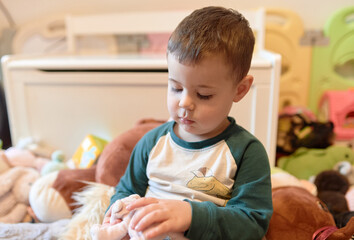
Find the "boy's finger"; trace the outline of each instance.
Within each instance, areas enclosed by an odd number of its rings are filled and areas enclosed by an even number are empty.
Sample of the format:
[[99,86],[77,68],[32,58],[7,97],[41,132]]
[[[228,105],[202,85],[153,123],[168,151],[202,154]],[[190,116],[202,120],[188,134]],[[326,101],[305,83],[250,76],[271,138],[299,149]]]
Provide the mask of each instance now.
[[142,198],[138,199],[131,203],[125,208],[130,211],[131,211],[135,209],[143,207],[154,203],[158,203],[158,200],[154,198]]
[[106,217],[103,219],[102,225],[103,224],[110,223],[110,218]]
[[162,223],[157,225],[157,226],[150,228],[144,232],[144,234],[148,239],[157,237],[158,236],[163,235],[167,235],[169,231],[170,233],[171,228],[168,221],[166,221]]
[[154,212],[150,212],[141,218],[137,223],[135,227],[135,230],[139,231],[143,231],[148,228],[154,225],[159,225],[168,219],[168,216],[161,211],[152,211]]
[[114,221],[110,224],[114,225],[119,223],[122,222],[122,219],[115,219],[115,221]]

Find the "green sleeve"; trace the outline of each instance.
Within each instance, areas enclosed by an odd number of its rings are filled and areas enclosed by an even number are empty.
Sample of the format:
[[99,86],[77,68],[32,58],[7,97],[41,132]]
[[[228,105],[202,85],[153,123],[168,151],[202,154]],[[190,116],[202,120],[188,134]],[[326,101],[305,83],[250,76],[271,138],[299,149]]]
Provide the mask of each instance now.
[[242,153],[243,157],[237,164],[238,168],[235,178],[235,182],[232,193],[232,197],[228,202],[225,207],[219,207],[211,202],[195,202],[189,201],[192,207],[192,222],[190,228],[185,234],[188,239],[201,239],[205,240],[210,239],[214,240],[219,239],[236,239],[240,240],[251,239],[255,239],[260,240],[266,233],[273,210],[272,205],[271,191],[270,170],[268,158],[262,144],[256,141],[250,143]]
[[126,170],[124,174],[115,188],[115,194],[111,197],[110,205],[114,203],[116,200],[121,199],[133,194],[137,194],[144,197],[148,184],[148,179],[146,175],[146,167],[148,159],[148,151],[146,148],[146,137],[143,137],[137,144],[132,152],[129,163]]
[[148,186],[148,179],[146,173],[146,169],[151,149],[153,148],[160,137],[166,134],[172,123],[170,122],[162,125],[150,131],[146,134],[140,140],[136,145],[133,150],[126,170],[124,174],[115,188],[115,194],[111,198],[110,205],[114,203],[116,200],[121,199],[133,194],[137,194],[142,197],[145,196],[146,191]]

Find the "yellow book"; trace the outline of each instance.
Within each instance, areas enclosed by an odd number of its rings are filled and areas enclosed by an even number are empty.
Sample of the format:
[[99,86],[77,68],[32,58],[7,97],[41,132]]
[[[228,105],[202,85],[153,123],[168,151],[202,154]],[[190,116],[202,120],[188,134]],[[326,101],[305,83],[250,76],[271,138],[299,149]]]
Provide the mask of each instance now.
[[92,135],[87,135],[81,143],[79,147],[74,154],[72,158],[72,159],[75,164],[76,168],[88,168],[92,166],[97,160],[99,156],[102,152],[104,148],[107,143],[107,141],[96,136]]

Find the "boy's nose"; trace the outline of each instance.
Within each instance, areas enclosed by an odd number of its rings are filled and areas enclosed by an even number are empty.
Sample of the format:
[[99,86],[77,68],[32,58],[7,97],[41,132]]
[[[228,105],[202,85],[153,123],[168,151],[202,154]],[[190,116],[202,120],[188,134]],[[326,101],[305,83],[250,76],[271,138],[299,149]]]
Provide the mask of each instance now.
[[187,94],[183,94],[181,97],[180,101],[179,102],[179,107],[184,108],[189,110],[193,110],[194,108],[194,104],[192,98]]

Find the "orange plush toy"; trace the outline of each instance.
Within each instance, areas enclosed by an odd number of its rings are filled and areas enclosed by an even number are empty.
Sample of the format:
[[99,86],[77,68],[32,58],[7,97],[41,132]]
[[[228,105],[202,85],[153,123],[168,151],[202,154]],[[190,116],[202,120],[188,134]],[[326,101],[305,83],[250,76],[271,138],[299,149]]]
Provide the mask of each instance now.
[[348,222],[346,226],[340,229],[336,228],[335,222],[331,214],[324,203],[323,203],[316,197],[303,188],[290,186],[288,187],[280,187],[272,190],[273,203],[274,211],[266,237],[267,240],[291,239],[326,240],[345,240],[352,239],[352,235],[354,234],[354,217]]

